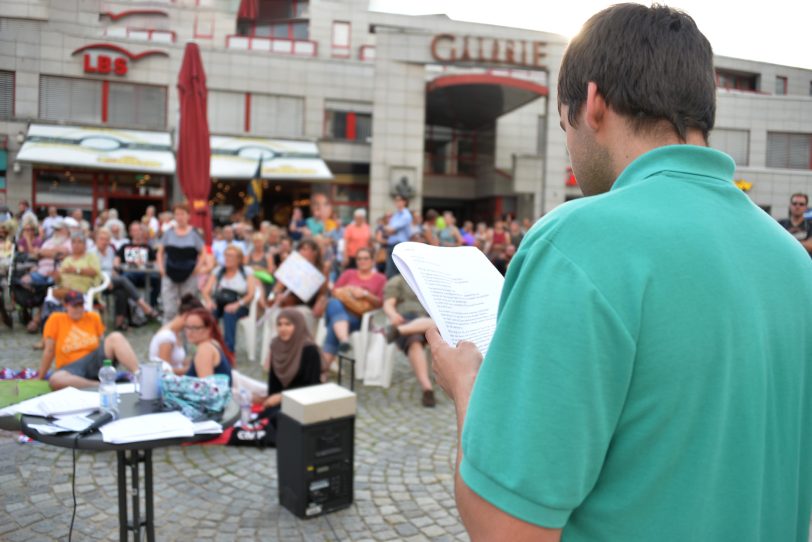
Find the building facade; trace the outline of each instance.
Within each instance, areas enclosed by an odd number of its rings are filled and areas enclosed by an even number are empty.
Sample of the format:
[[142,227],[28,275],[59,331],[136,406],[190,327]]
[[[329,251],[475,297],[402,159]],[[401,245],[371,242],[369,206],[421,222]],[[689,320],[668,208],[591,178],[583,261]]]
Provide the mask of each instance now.
[[[449,20],[446,16],[410,16],[370,12],[367,0],[169,0],[136,1],[62,0],[0,0],[0,201],[32,200],[36,206],[80,207],[92,215],[102,208],[117,207],[124,218],[137,218],[150,203],[162,208],[182,197],[174,174],[179,108],[176,86],[185,44],[194,40],[201,48],[209,92],[208,121],[213,143],[211,205],[219,218],[244,205],[251,179],[258,177],[262,216],[284,225],[294,205],[305,206],[314,190],[329,193],[341,218],[348,220],[354,207],[368,207],[374,219],[392,208],[390,197],[396,189],[412,194],[412,208],[451,209],[460,217],[489,221],[504,213],[534,218],[581,193],[570,173],[557,111],[556,82],[566,40],[554,34]],[[812,192],[812,71],[717,56],[718,112],[710,143],[735,157],[738,180],[755,202],[777,217],[784,217],[791,192]]]

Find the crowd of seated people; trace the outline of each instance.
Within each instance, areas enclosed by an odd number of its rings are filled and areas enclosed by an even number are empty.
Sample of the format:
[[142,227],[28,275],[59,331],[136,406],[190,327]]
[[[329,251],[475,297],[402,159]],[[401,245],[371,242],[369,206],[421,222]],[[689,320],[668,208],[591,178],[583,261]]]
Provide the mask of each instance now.
[[[69,292],[87,293],[105,274],[110,278],[108,302],[116,331],[133,325],[133,310],[164,322],[149,346],[149,357],[165,359],[176,373],[202,376],[215,373],[232,374],[238,349],[257,346],[237,344],[237,325],[257,298],[259,314],[272,309],[275,331],[270,357],[263,361],[275,376],[254,398],[273,408],[278,390],[291,382],[324,380],[337,354],[349,350],[349,336],[360,327],[362,312],[382,308],[390,324],[386,337],[395,341],[410,361],[423,394],[422,404],[433,407],[434,399],[422,335],[431,324],[424,312],[415,310],[413,297],[403,279],[384,275],[394,233],[389,213],[369,225],[365,208],[353,209],[352,219],[343,225],[326,194],[313,194],[308,217],[302,208],[293,208],[289,223],[279,226],[264,220],[255,231],[253,222],[238,216],[224,227],[215,227],[213,243],[207,248],[201,232],[191,226],[189,207],[184,203],[175,204],[170,212],[149,208],[142,219],[125,225],[113,209],[101,211],[91,227],[80,209],[62,217],[53,206],[41,222],[28,207],[19,213],[15,249],[37,261],[26,281],[53,284],[56,297],[62,299]],[[454,213],[429,211],[408,213],[410,224],[407,238],[441,246],[474,246],[483,251],[503,274],[531,221],[497,220],[491,225],[465,220],[459,228]],[[314,296],[302,300],[274,275],[294,250],[323,276],[323,283]],[[100,332],[94,348],[127,340],[115,333],[104,339]],[[319,345],[313,339],[317,320],[323,319],[326,336]],[[295,365],[282,352],[290,339],[296,346]],[[36,311],[28,329],[34,333],[42,328],[41,311]],[[396,213],[401,223],[408,204],[402,197]],[[48,348],[54,332],[50,327],[41,346]],[[312,359],[318,357],[317,380],[312,375]],[[194,356],[187,356],[186,345],[196,345]],[[285,340],[283,328],[294,330]],[[67,305],[60,312],[77,311]],[[131,364],[125,352],[122,364]],[[60,357],[57,365],[60,369],[66,362]],[[54,381],[62,385],[64,375]],[[83,357],[92,353],[85,347]]]

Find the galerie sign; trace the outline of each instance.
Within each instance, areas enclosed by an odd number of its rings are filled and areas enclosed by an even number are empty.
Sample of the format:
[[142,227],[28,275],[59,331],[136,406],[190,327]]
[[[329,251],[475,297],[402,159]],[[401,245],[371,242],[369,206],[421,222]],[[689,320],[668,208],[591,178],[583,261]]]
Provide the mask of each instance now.
[[534,68],[544,68],[543,60],[546,56],[544,49],[547,43],[539,41],[490,38],[479,36],[459,36],[452,34],[439,34],[433,37],[430,47],[432,56],[436,61],[446,63],[492,63]]
[[150,55],[168,56],[167,52],[160,50],[149,50],[136,54],[115,44],[103,43],[97,43],[84,46],[74,51],[72,55],[82,54],[83,62],[83,71],[88,74],[111,75],[123,76],[127,74],[131,63]]

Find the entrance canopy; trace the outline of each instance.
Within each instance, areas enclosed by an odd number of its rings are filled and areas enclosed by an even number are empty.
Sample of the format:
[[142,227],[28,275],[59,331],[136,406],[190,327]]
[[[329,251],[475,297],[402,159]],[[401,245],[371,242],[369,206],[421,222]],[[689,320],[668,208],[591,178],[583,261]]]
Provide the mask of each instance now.
[[427,84],[426,110],[428,124],[457,127],[469,129],[476,129],[493,122],[499,117],[524,105],[542,96],[547,96],[548,88],[536,82],[520,78],[490,73],[468,73],[464,74],[441,75]]
[[29,128],[24,142],[17,156],[17,160],[30,163],[112,170],[121,170],[142,173],[154,173],[175,174],[175,160],[171,145],[171,138],[169,132],[159,132],[76,126],[63,126],[31,124]]
[[261,179],[280,180],[330,180],[334,177],[325,162],[321,159],[317,145],[312,142],[276,139],[237,137],[211,136],[211,177],[217,179],[255,179],[261,158],[262,165],[260,175]]

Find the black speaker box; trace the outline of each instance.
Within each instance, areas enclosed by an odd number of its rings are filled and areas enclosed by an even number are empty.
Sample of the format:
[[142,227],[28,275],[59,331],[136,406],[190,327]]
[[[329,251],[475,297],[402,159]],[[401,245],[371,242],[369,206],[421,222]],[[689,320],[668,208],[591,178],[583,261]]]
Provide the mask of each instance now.
[[353,502],[354,447],[354,416],[340,418],[304,425],[281,412],[278,417],[277,438],[277,460],[279,495],[279,503],[300,518],[310,518],[347,507]]

